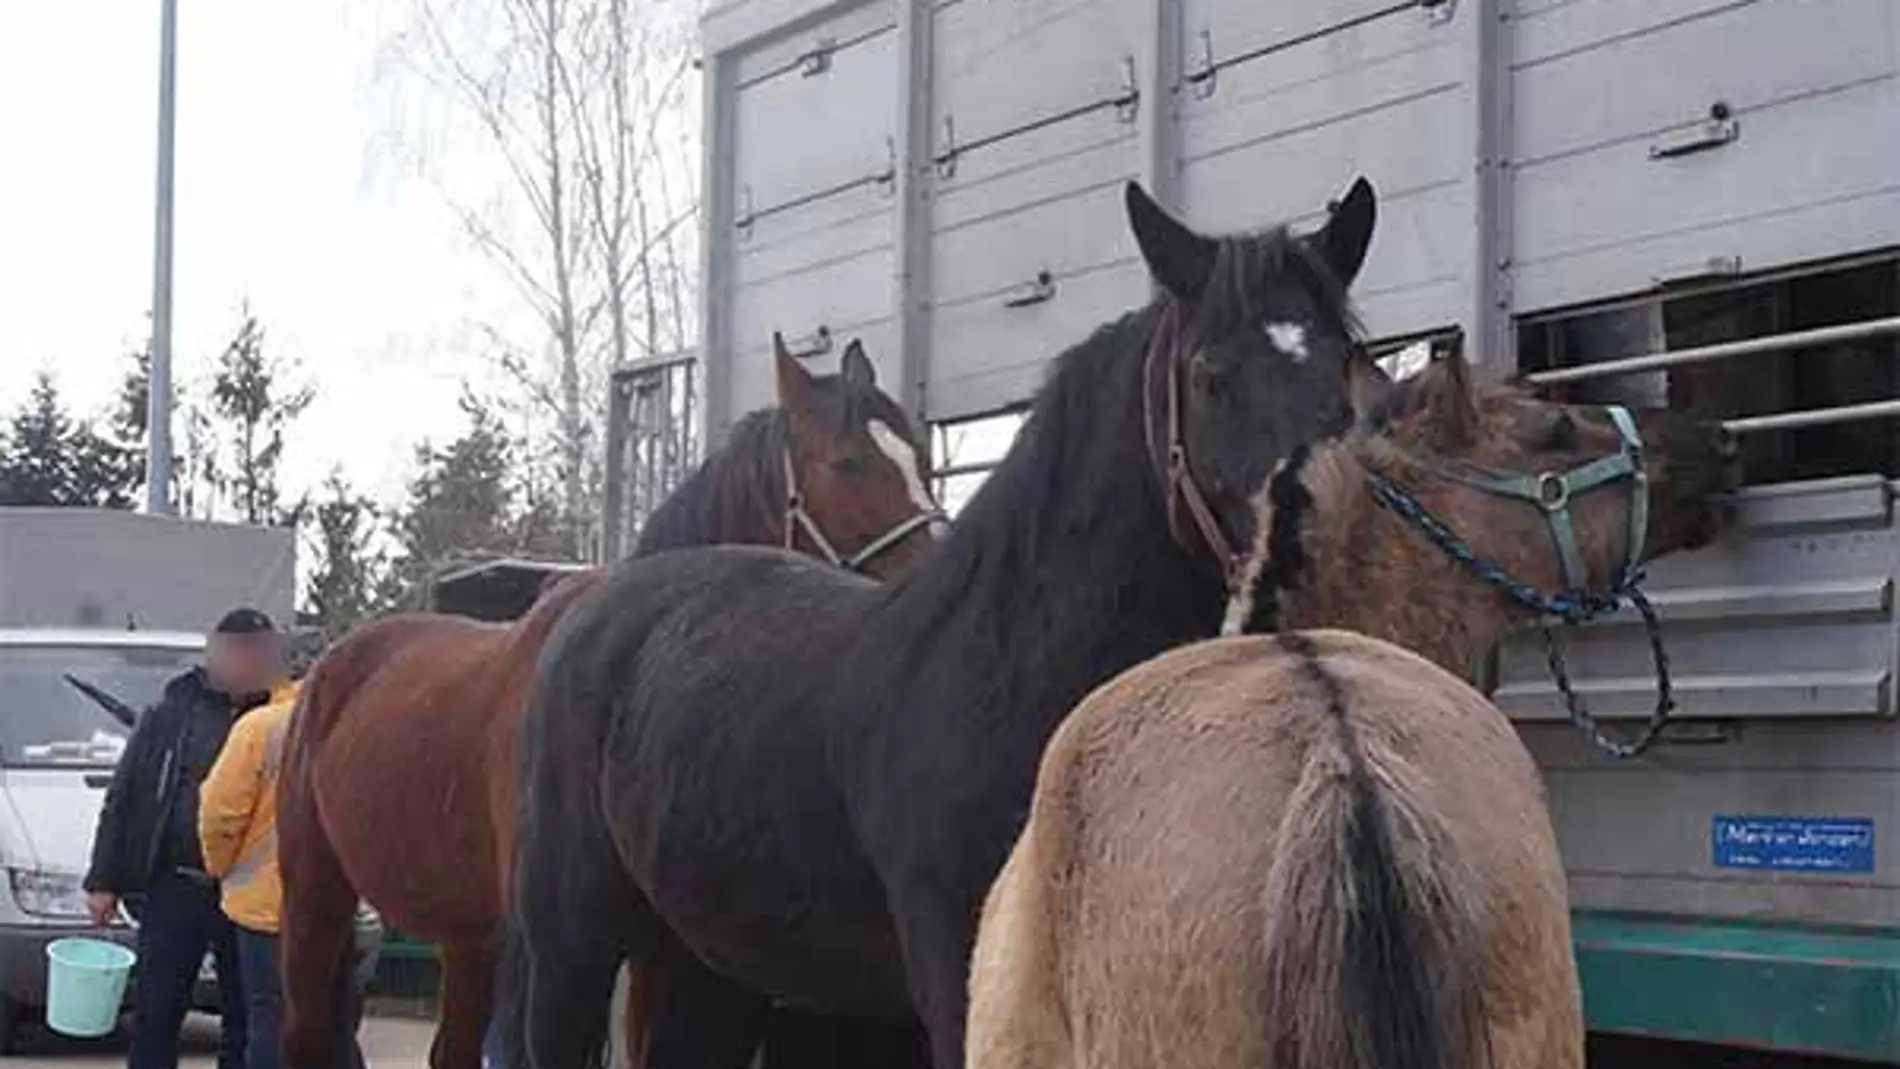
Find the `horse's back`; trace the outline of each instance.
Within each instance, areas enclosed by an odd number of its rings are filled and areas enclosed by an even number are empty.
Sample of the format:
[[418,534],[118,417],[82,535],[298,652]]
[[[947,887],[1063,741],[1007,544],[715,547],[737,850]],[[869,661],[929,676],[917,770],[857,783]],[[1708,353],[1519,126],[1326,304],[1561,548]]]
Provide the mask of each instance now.
[[635,707],[647,688],[666,688],[679,681],[703,681],[708,671],[724,677],[733,646],[746,656],[766,659],[802,651],[832,624],[864,610],[880,588],[875,583],[788,551],[763,547],[722,545],[665,551],[617,563],[593,597],[574,608],[549,637],[535,705],[536,731],[556,730],[560,725],[545,721],[551,704],[568,699],[573,688],[630,683]]
[[[1219,1067],[1263,1064],[1277,1021],[1262,1020],[1269,967],[1268,924],[1294,903],[1268,901],[1278,859],[1311,830],[1313,782],[1349,775],[1338,754],[1343,729],[1388,797],[1384,809],[1419,814],[1424,842],[1401,842],[1398,857],[1447,865],[1488,956],[1476,969],[1484,995],[1506,1013],[1532,995],[1521,990],[1528,956],[1560,974],[1568,937],[1563,877],[1535,768],[1504,716],[1468,685],[1405,649],[1349,632],[1315,631],[1298,636],[1253,636],[1198,643],[1151,660],[1099,688],[1064,722],[1045,753],[1028,826],[986,907],[972,984],[971,1044],[974,1066],[1028,1064],[1022,1053],[1075,1042],[1075,1063],[1114,1068],[1165,1062]],[[1008,1002],[1036,1004],[1036,991],[1060,991],[1067,1028]],[[1537,982],[1562,985],[1563,975],[1534,975]]]
[[490,685],[470,676],[470,668],[504,669],[494,658],[509,636],[509,627],[452,615],[416,613],[385,617],[358,627],[336,643],[314,667],[311,674],[324,710],[312,716],[327,723],[326,732],[357,723],[369,724],[374,731],[417,732],[431,710],[455,703],[465,692],[482,693]]

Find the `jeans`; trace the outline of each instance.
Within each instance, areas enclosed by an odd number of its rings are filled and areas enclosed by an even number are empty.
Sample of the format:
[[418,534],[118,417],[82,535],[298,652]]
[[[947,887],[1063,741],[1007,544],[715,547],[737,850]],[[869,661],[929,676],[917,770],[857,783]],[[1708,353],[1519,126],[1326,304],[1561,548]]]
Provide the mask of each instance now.
[[219,1069],[245,1069],[243,1039],[248,1029],[233,926],[220,910],[217,887],[171,871],[159,876],[147,893],[140,913],[137,940],[138,961],[134,976],[135,1019],[127,1069],[177,1069],[180,1029],[191,1006],[193,990],[207,950],[213,955],[221,1003],[221,1031],[218,1058]]
[[[248,1013],[248,1033],[246,1039],[246,1069],[280,1069],[282,1012],[281,967],[278,935],[237,926],[236,933]],[[357,1037],[363,1003],[356,971],[351,967],[339,971],[338,1009],[340,1034],[336,1041],[343,1058],[341,1069],[366,1069]]]
[[277,936],[238,926],[236,937],[246,1005],[248,1027],[245,1042],[246,1069],[281,1069],[280,1043],[282,1016],[282,998]]

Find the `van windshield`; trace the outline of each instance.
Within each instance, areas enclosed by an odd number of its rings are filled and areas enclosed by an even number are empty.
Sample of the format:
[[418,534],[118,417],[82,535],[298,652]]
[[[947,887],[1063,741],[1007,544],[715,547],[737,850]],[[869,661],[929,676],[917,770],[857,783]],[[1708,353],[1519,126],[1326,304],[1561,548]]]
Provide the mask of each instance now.
[[158,701],[168,680],[198,661],[198,651],[173,647],[127,647],[72,645],[0,646],[0,762],[8,766],[80,765],[109,766],[117,761],[130,730],[113,712],[113,708],[141,713]]

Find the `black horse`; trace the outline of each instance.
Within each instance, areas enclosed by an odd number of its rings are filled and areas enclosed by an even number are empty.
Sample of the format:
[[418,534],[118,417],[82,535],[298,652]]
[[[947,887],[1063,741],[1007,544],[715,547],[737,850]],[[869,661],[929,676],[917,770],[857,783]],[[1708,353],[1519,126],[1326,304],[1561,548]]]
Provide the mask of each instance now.
[[773,550],[688,550],[621,564],[600,594],[567,618],[546,653],[525,730],[522,826],[509,937],[510,1065],[570,1069],[587,1064],[602,1041],[615,967],[625,954],[660,971],[646,1046],[648,1066],[739,1067],[751,1056],[767,1000],[820,1012],[923,1020],[938,1069],[961,1069],[967,963],[982,898],[1020,829],[1044,744],[1067,711],[1096,684],[1173,646],[1218,632],[1235,548],[1249,543],[1249,495],[1292,447],[1344,429],[1349,363],[1364,359],[1346,292],[1372,236],[1375,195],[1360,178],[1316,233],[1204,238],[1170,218],[1131,183],[1126,206],[1139,249],[1163,292],[1150,305],[1102,328],[1059,359],[1016,443],[950,533],[909,575],[885,587]]

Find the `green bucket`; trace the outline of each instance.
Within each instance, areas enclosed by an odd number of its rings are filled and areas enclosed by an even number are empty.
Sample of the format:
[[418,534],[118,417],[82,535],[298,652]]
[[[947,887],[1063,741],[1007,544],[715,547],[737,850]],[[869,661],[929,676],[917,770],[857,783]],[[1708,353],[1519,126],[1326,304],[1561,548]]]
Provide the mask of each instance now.
[[108,1035],[116,1029],[128,980],[137,957],[133,951],[117,944],[95,939],[75,937],[57,940],[46,947],[49,963],[45,1021],[52,1030],[71,1037],[90,1038]]

